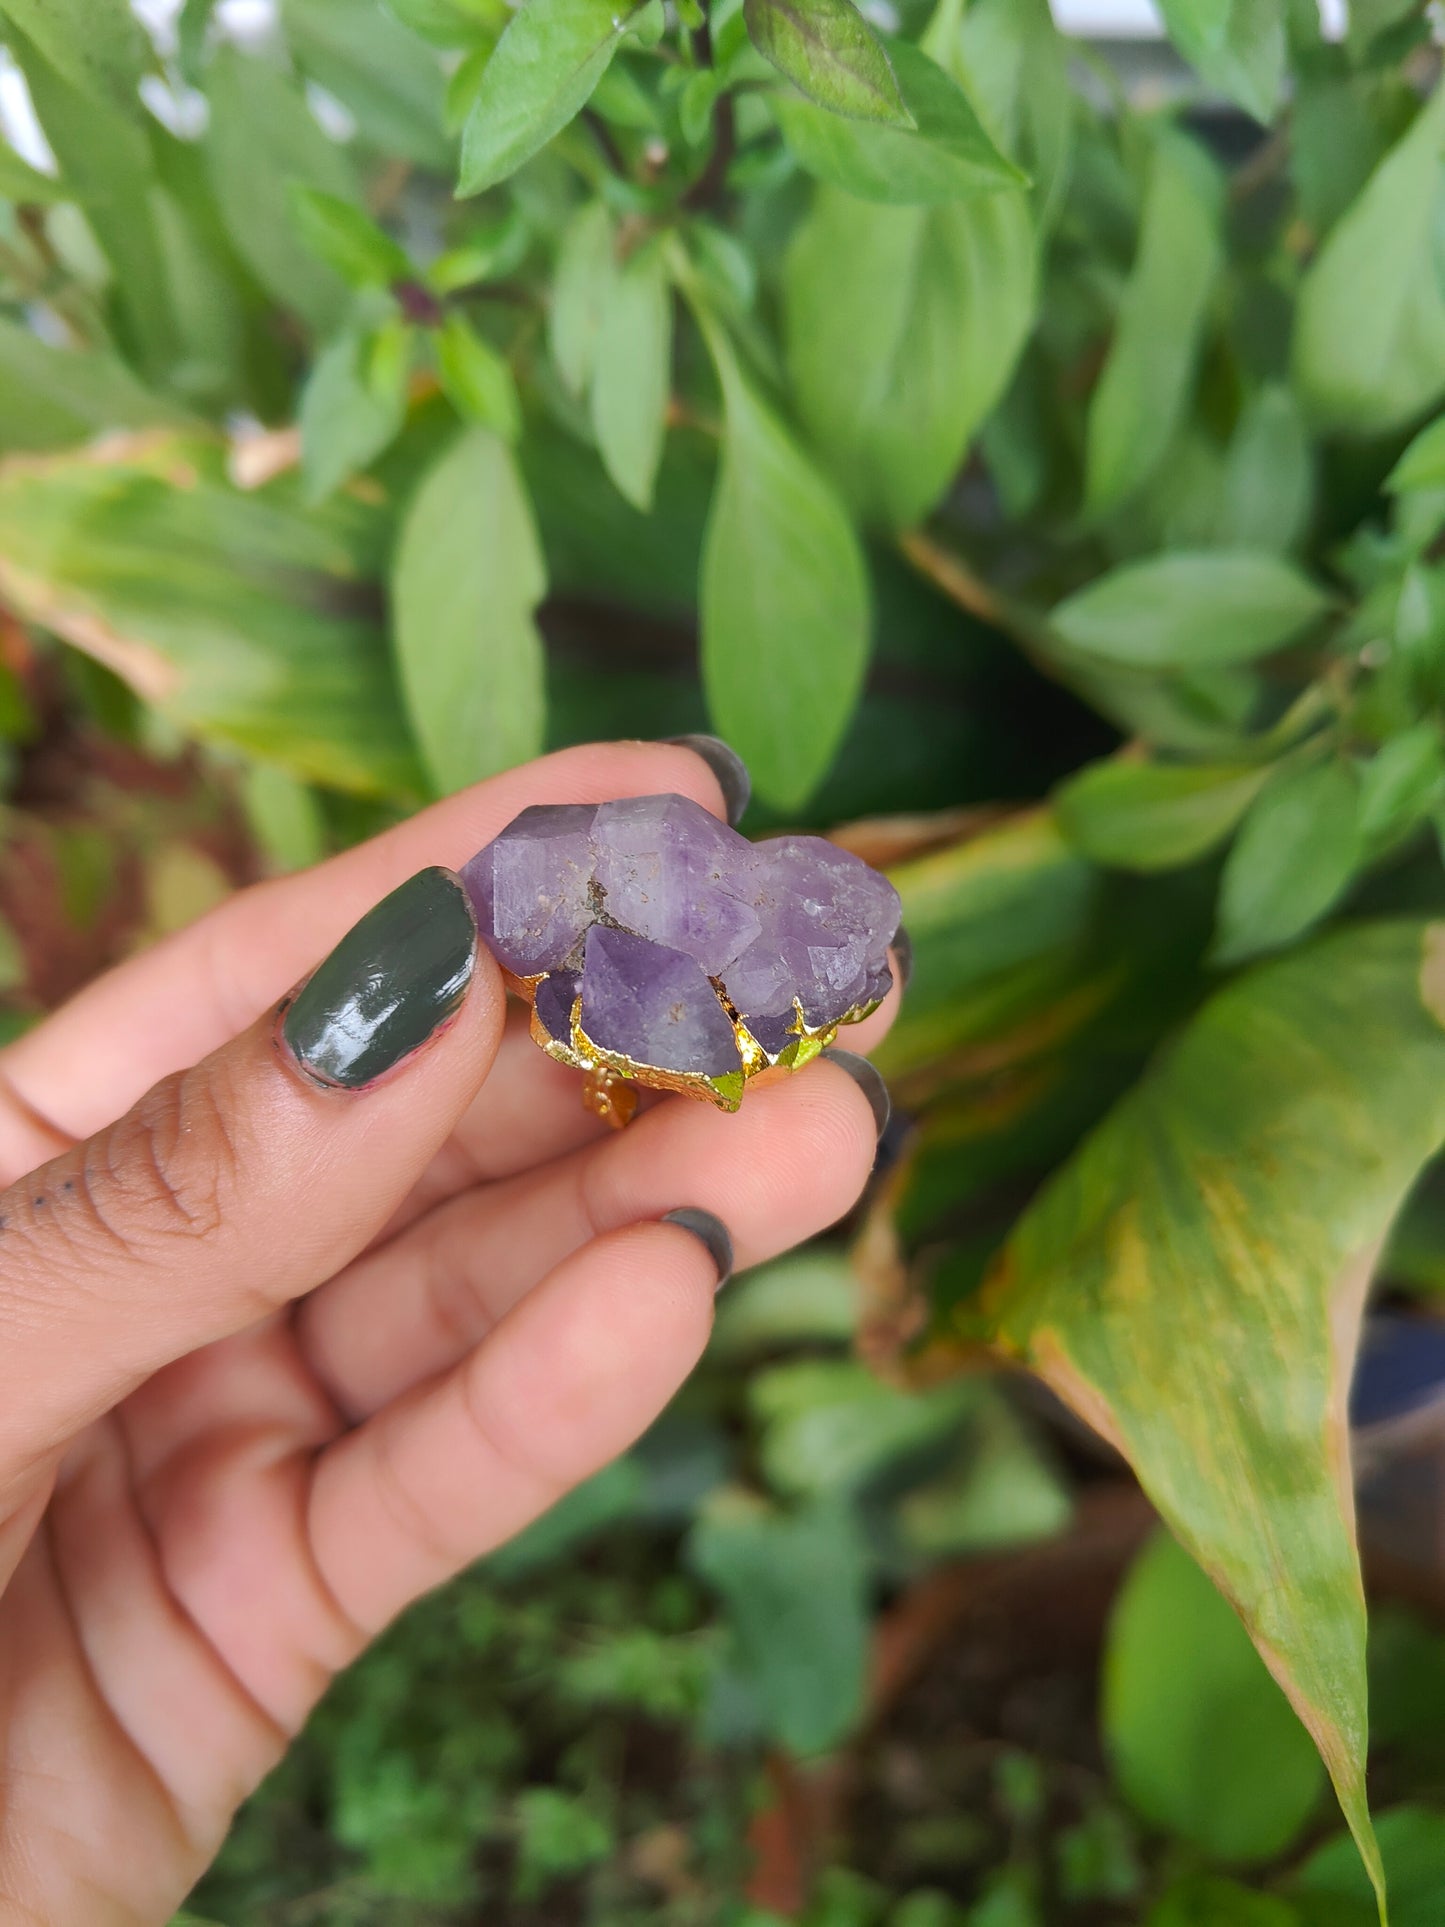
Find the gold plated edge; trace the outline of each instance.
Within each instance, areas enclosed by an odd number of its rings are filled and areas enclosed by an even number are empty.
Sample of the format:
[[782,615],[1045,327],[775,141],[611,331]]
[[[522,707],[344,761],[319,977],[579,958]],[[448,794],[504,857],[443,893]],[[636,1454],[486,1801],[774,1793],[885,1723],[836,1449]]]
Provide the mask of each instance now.
[[703,1074],[668,1071],[601,1048],[581,1028],[581,995],[573,1001],[570,1044],[553,1037],[535,1013],[535,991],[551,972],[520,978],[503,967],[502,974],[508,988],[532,1006],[529,1031],[532,1039],[552,1060],[587,1074],[587,1104],[613,1122],[625,1122],[632,1110],[610,1093],[611,1080],[620,1079],[665,1092],[704,1097],[728,1113],[739,1110],[747,1081],[772,1069],[800,1070],[835,1041],[840,1025],[859,1022],[879,1007],[879,999],[848,1011],[836,1021],[813,1030],[808,1027],[799,998],[794,998],[794,1040],[771,1056],[757,1040],[732,1005],[718,979],[709,979],[733,1026],[740,1054],[740,1070],[711,1078]]

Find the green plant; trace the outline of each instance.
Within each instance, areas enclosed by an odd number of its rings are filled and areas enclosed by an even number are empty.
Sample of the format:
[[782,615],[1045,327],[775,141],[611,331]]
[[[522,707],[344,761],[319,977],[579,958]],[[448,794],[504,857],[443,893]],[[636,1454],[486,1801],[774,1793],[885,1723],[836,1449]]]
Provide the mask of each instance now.
[[[1317,1744],[1377,1887],[1381,1872],[1364,1801],[1365,1617],[1344,1469],[1344,1401],[1364,1294],[1393,1219],[1444,1141],[1445,514],[1445,95],[1430,13],[1419,0],[1355,0],[1342,41],[1324,39],[1310,0],[1166,0],[1165,25],[1203,87],[1260,123],[1236,160],[1189,105],[1146,109],[1058,33],[1043,0],[904,0],[882,33],[845,0],[525,0],[281,0],[274,30],[247,46],[200,0],[153,41],[119,0],[0,0],[0,25],[56,164],[38,170],[0,142],[0,730],[17,783],[10,847],[37,847],[62,920],[121,942],[103,842],[36,809],[25,774],[58,715],[167,758],[196,744],[223,824],[242,811],[274,862],[293,863],[551,742],[715,725],[753,766],[756,826],[907,813],[856,834],[894,869],[918,952],[916,984],[882,1058],[914,1128],[861,1233],[872,1346],[939,1367],[992,1347],[1029,1364],[1122,1450],[1171,1527],[1232,1601]],[[754,1576],[819,1568],[838,1621],[822,1649],[859,1662],[878,1468],[945,1452],[897,1518],[935,1553],[956,1542],[1000,1433],[962,1440],[969,1385],[911,1404],[834,1359],[756,1381],[762,1476],[774,1489],[711,1502],[688,1556],[733,1609],[745,1659]],[[34,866],[6,889],[17,943],[0,947],[13,1028],[67,976],[35,971]],[[592,1821],[538,1804],[526,1824],[535,1866],[603,1851]],[[788,1678],[786,1739],[823,1744],[854,1703]],[[245,864],[213,852],[171,862],[167,917]],[[1401,1277],[1439,1270],[1428,1180],[1400,1235]],[[1004,799],[1003,814],[919,816]]]

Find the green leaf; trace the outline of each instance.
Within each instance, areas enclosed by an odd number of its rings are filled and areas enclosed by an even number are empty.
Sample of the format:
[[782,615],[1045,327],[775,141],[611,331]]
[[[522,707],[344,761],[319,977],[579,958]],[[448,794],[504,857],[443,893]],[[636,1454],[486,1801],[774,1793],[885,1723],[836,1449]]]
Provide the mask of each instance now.
[[1280,768],[1253,804],[1227,859],[1222,880],[1213,960],[1218,964],[1232,963],[1290,943],[1318,922],[1336,903],[1355,874],[1361,855],[1359,782],[1352,765],[1338,758],[1324,763]]
[[[1438,1809],[1406,1805],[1384,1813],[1377,1824],[1380,1851],[1389,1885],[1392,1927],[1438,1927],[1441,1897],[1445,1890],[1445,1832]],[[1315,1850],[1289,1881],[1289,1892],[1302,1908],[1303,1927],[1375,1927],[1372,1889],[1348,1835],[1340,1835]]]
[[651,507],[655,478],[662,453],[672,370],[672,296],[666,255],[662,242],[654,241],[636,250],[626,264],[604,280],[593,356],[591,420],[604,466],[625,498],[645,514]]
[[51,203],[73,197],[66,183],[54,175],[39,172],[22,159],[5,139],[0,130],[0,198],[19,205]]
[[1373,848],[1387,848],[1424,822],[1445,791],[1445,755],[1437,726],[1424,720],[1387,741],[1362,770],[1359,799],[1359,834]]
[[914,120],[905,104],[883,44],[850,0],[744,0],[744,17],[751,42],[770,63],[819,106],[842,116],[910,128]]
[[1034,318],[1036,246],[1025,195],[1014,193],[981,194],[953,204],[919,209],[880,207],[824,186],[796,233],[785,263],[784,288],[788,368],[799,412],[838,485],[860,517],[894,528],[910,527],[934,506],[961,466],[973,434],[1001,396]]
[[341,320],[349,297],[343,281],[304,245],[290,219],[293,187],[311,187],[340,200],[355,201],[356,191],[348,160],[316,123],[298,86],[269,63],[223,46],[215,56],[207,72],[210,119],[205,143],[212,187],[232,243],[265,289],[283,308],[300,314],[315,331],[328,334]]
[[119,358],[102,350],[69,350],[52,346],[15,321],[0,316],[0,450],[43,450],[68,446],[110,430],[184,424],[186,416],[173,405],[146,389]]
[[899,40],[892,47],[892,63],[901,94],[916,131],[843,118],[801,96],[775,96],[771,104],[786,139],[801,165],[819,178],[865,199],[896,203],[949,201],[970,193],[1027,184],[1026,177],[996,149],[963,91],[921,49]]
[[319,861],[325,853],[325,826],[313,791],[282,768],[256,762],[246,770],[242,784],[242,799],[250,831],[275,868],[281,871],[301,870]]
[[1088,411],[1085,504],[1095,516],[1113,510],[1151,478],[1172,443],[1190,402],[1210,294],[1220,266],[1222,186],[1218,171],[1196,143],[1184,136],[1166,131],[1156,141],[1134,267],[1121,299],[1115,336]]
[[386,9],[406,28],[436,46],[445,49],[463,49],[490,42],[493,36],[496,10],[493,0],[383,0]]
[[878,1062],[891,1080],[924,1073],[974,1042],[1032,1018],[1062,994],[1079,994],[1078,959],[1089,943],[1100,883],[1099,873],[1067,845],[1051,812],[1037,808],[1009,818],[999,826],[891,868],[915,947],[915,972],[896,1024],[878,1048]]
[[529,252],[532,236],[527,213],[521,205],[515,205],[492,221],[468,227],[464,240],[436,256],[426,267],[424,278],[427,288],[440,297],[508,274],[521,265]]
[[437,791],[447,792],[536,755],[542,746],[545,700],[543,651],[533,615],[546,587],[545,569],[526,493],[506,444],[484,428],[472,428],[452,443],[425,474],[408,509],[401,532],[392,583],[396,646],[406,704]]
[[1286,71],[1287,57],[1286,12],[1284,0],[1159,0],[1166,30],[1181,54],[1196,68],[1203,80],[1266,125],[1273,117]]
[[1294,567],[1271,555],[1242,550],[1168,554],[1115,568],[1055,608],[1051,623],[1068,645],[1085,655],[1140,668],[1179,668],[1244,662],[1268,654],[1320,619],[1330,605],[1327,596]]
[[161,190],[152,140],[148,137],[137,98],[126,108],[74,86],[13,26],[6,39],[26,79],[34,109],[70,192],[83,207],[86,226],[113,271],[116,333],[124,354],[142,377],[159,386],[167,383],[184,350],[170,293],[165,246],[156,218],[156,203]]
[[521,405],[509,362],[460,315],[450,312],[434,337],[438,369],[443,389],[463,419],[491,429],[508,442],[517,440],[521,430]]
[[0,0],[0,17],[16,26],[59,74],[77,90],[98,101],[132,112],[137,106],[137,85],[145,69],[148,48],[145,37],[125,0]]
[[281,14],[290,48],[299,68],[342,102],[356,121],[358,140],[388,158],[399,155],[428,167],[446,171],[453,163],[455,149],[443,130],[444,74],[438,58],[373,0],[281,0]]
[[293,224],[305,247],[354,287],[383,286],[412,275],[411,262],[402,248],[351,201],[298,185],[291,188],[290,201]]
[[1112,1611],[1103,1669],[1103,1728],[1119,1785],[1144,1818],[1201,1850],[1210,1860],[1233,1864],[1267,1860],[1289,1849],[1315,1809],[1325,1780],[1319,1756],[1228,1602],[1170,1535],[1161,1532],[1132,1566]]
[[526,1787],[517,1795],[519,1885],[521,1899],[531,1898],[555,1881],[572,1877],[616,1854],[618,1843],[606,1821],[587,1807],[581,1798],[551,1786]]
[[1069,1489],[1005,1399],[991,1388],[979,1388],[977,1408],[969,1417],[963,1440],[953,1460],[940,1476],[912,1487],[897,1505],[898,1536],[910,1552],[928,1559],[972,1555],[1049,1538],[1066,1528],[1072,1511]]
[[1070,79],[1068,45],[1056,26],[1047,0],[969,0],[968,6],[940,4],[923,42],[924,48],[964,89],[998,148],[1032,177],[1038,193],[1034,217],[1041,232],[1049,230],[1062,204],[1074,135],[1075,105]]
[[[1294,1907],[1276,1895],[1252,1891],[1222,1876],[1206,1874],[1187,1875],[1167,1891],[1148,1915],[1143,1927],[1305,1927],[1300,1915]],[[1372,1902],[1369,1924],[1373,1927],[1375,1916]]]
[[858,1321],[858,1281],[843,1251],[815,1244],[741,1275],[720,1301],[708,1356],[732,1361],[806,1341],[847,1343],[853,1337]]
[[1442,151],[1445,147],[1445,87],[1440,87],[1370,177],[1366,187],[1328,236],[1301,284],[1292,353],[1294,380],[1314,418],[1325,427],[1375,435],[1406,424],[1445,393],[1445,291],[1433,258],[1433,236],[1442,196]]
[[721,85],[716,69],[710,67],[697,70],[690,76],[678,97],[678,124],[684,140],[692,147],[701,148],[708,139],[713,125],[713,117]]
[[780,1513],[738,1494],[726,1494],[705,1508],[688,1541],[689,1563],[723,1600],[741,1659],[768,1731],[798,1755],[826,1751],[846,1734],[862,1710],[868,1631],[865,1550],[856,1520],[845,1506],[831,1499],[791,1513]]
[[702,673],[711,715],[720,732],[748,762],[756,792],[783,809],[801,805],[827,771],[861,694],[869,647],[869,587],[862,549],[840,501],[743,374],[731,347],[714,324],[707,329],[725,400],[726,436],[704,542],[701,585]]
[[1387,487],[1396,492],[1445,488],[1445,417],[1441,417],[1420,432],[1410,443],[1388,478]]
[[1229,1598],[1320,1749],[1356,1838],[1380,1884],[1365,1798],[1365,1610],[1353,1534],[1345,1408],[1365,1287],[1380,1241],[1420,1169],[1445,1139],[1445,927],[1404,921],[1352,929],[1241,977],[1215,996],[1027,1209],[992,1277],[992,1302],[1004,1346],[1037,1368],[1057,1393],[1120,1447],[1167,1523]]
[[1146,873],[1175,868],[1207,854],[1233,830],[1269,776],[1269,766],[1242,767],[1152,763],[1112,760],[1095,764],[1064,784],[1055,794],[1054,805],[1059,824],[1072,847],[1102,865]]
[[507,26],[486,66],[464,133],[458,194],[472,196],[508,177],[573,119],[586,102],[624,36],[631,7],[614,5],[613,0],[526,0]]
[[959,1381],[920,1394],[888,1385],[865,1365],[853,1360],[807,1359],[774,1366],[752,1378],[748,1399],[763,1428],[759,1462],[771,1486],[782,1495],[800,1496],[852,1489],[875,1479],[895,1461],[933,1445],[956,1429],[964,1413],[976,1402],[976,1387]]
[[1314,495],[1314,465],[1311,445],[1298,403],[1284,384],[1272,384],[1260,390],[1243,412],[1231,441],[1225,470],[1221,539],[1225,544],[1288,552],[1297,544],[1308,526]]
[[406,362],[390,380],[378,381],[372,377],[374,335],[353,328],[328,345],[317,358],[303,388],[299,410],[303,471],[309,500],[319,503],[351,475],[365,467],[393,441],[406,416]]
[[548,318],[549,350],[565,385],[575,395],[582,395],[590,382],[595,349],[605,299],[616,270],[611,216],[600,198],[579,209],[563,230],[555,265]]
[[378,529],[355,504],[306,512],[290,476],[246,493],[226,481],[223,448],[214,440],[148,435],[97,449],[0,465],[0,594],[18,614],[97,658],[181,730],[283,765],[306,780],[367,794],[417,796],[420,784],[379,626],[367,611],[375,589],[363,576],[360,556],[381,546]]

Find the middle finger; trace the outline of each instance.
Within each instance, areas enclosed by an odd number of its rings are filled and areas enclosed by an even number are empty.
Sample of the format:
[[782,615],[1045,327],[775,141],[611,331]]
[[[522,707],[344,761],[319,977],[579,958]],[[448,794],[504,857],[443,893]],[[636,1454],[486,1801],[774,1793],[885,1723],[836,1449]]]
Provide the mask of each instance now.
[[598,1234],[691,1205],[712,1212],[729,1227],[739,1267],[753,1265],[822,1230],[846,1212],[863,1188],[875,1154],[879,1123],[866,1095],[850,1075],[825,1059],[779,1084],[753,1089],[740,1112],[730,1116],[685,1098],[668,1099],[638,1118],[626,1131],[521,1175],[461,1194],[436,1208],[386,1244],[363,1255],[316,1292],[298,1311],[298,1338],[321,1383],[350,1417],[362,1417],[466,1355],[541,1276]]

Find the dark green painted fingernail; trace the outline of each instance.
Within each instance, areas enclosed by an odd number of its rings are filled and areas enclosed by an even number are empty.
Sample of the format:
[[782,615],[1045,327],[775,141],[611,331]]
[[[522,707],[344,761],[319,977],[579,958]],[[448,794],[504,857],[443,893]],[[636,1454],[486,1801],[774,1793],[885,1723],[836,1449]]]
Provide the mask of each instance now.
[[718,1275],[716,1289],[720,1290],[728,1281],[732,1273],[734,1258],[731,1236],[723,1222],[713,1214],[696,1207],[680,1207],[664,1214],[662,1222],[675,1224],[687,1231],[702,1243],[715,1263]]
[[857,1084],[867,1098],[874,1115],[878,1137],[881,1138],[891,1116],[892,1104],[887,1085],[881,1074],[866,1057],[843,1050],[830,1048],[822,1053],[825,1060],[838,1066]]
[[893,940],[892,947],[896,964],[900,991],[906,990],[913,974],[914,962],[914,952],[912,940],[905,926],[900,924]]
[[477,930],[469,899],[458,878],[443,868],[427,868],[397,888],[353,927],[284,1008],[280,1036],[300,1067],[311,1079],[328,1086],[354,1090],[375,1082],[430,1039],[458,1011],[474,974]]
[[689,749],[702,758],[712,770],[722,790],[729,823],[736,828],[748,805],[751,794],[751,779],[745,763],[729,745],[718,737],[707,734],[687,734],[660,740],[669,744]]

